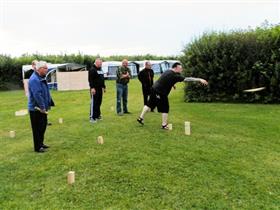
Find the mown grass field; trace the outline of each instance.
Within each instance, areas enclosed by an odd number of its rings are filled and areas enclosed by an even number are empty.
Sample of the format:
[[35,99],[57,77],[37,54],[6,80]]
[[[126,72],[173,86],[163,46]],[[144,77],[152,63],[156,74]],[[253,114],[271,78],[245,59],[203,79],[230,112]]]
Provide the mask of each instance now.
[[[0,209],[194,209],[280,209],[280,105],[225,104],[221,103],[183,103],[183,84],[177,85],[177,89],[170,94],[170,113],[169,122],[173,124],[173,131],[160,130],[161,115],[157,113],[149,113],[146,117],[144,127],[139,126],[136,121],[142,107],[142,97],[139,81],[133,80],[129,86],[129,110],[132,114],[119,117],[111,109],[115,104],[115,81],[107,81],[107,92],[104,96],[102,111],[104,120],[96,124],[90,124],[88,119],[89,103],[88,91],[51,92],[57,106],[49,114],[49,120],[53,124],[46,129],[45,142],[52,147],[44,154],[34,153],[29,116],[15,117],[14,112],[26,107],[27,100],[22,91],[0,92]],[[71,170],[76,171],[76,183],[71,186],[67,184],[67,172]],[[191,121],[192,136],[184,136],[184,121]],[[98,146],[96,139],[101,135],[106,143]],[[15,130],[17,136],[13,139],[9,138],[9,130]],[[63,125],[57,122],[61,116],[64,120]]]

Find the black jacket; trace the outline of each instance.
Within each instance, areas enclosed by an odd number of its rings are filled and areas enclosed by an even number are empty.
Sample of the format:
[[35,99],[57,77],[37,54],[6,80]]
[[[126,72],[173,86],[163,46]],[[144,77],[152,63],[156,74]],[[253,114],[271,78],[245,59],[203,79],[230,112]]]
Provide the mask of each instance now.
[[144,68],[143,70],[139,72],[138,77],[138,78],[142,84],[143,89],[150,89],[152,87],[153,83],[153,81],[154,73],[152,69],[148,69]]
[[102,70],[102,68],[97,68],[94,64],[90,70],[89,68],[88,75],[88,79],[90,88],[100,89],[101,88],[106,88],[104,80],[104,74]]

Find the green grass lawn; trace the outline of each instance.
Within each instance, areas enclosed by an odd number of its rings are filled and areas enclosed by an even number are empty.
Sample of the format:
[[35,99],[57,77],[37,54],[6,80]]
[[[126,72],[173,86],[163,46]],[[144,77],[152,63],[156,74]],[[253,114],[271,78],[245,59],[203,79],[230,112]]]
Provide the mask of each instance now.
[[[0,209],[194,209],[280,209],[280,105],[225,104],[221,103],[183,103],[183,84],[177,85],[177,89],[171,93],[169,123],[173,124],[173,131],[160,130],[162,116],[158,113],[147,113],[144,127],[139,126],[136,120],[142,108],[142,96],[139,81],[133,80],[129,85],[129,110],[132,114],[119,117],[111,109],[115,104],[115,81],[107,81],[107,91],[103,99],[102,112],[104,120],[96,124],[90,124],[88,119],[89,105],[89,92],[83,91],[51,92],[57,106],[49,114],[49,120],[53,124],[46,129],[45,142],[52,147],[44,154],[34,153],[29,116],[15,117],[14,111],[26,108],[27,101],[23,91],[0,92]],[[72,186],[67,184],[67,173],[70,169],[76,172],[76,182]],[[191,121],[192,135],[187,137],[184,133],[184,121]],[[96,138],[101,135],[104,139],[104,145],[98,145]],[[13,139],[9,138],[9,130],[15,130],[17,136]],[[65,120],[63,124],[57,123],[60,116]]]

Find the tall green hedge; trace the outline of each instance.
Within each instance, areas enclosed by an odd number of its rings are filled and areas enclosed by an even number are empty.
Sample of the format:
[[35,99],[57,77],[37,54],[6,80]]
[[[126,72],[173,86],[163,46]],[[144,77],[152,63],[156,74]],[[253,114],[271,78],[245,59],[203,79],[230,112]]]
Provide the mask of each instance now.
[[[195,40],[184,48],[184,55],[180,58],[185,68],[185,74],[189,76],[200,77],[207,79],[210,85],[206,88],[202,88],[197,84],[189,83],[186,87],[186,101],[211,101],[234,102],[280,103],[280,25],[266,27],[259,27],[254,30],[240,31],[235,31],[227,33],[219,33],[213,32],[203,34],[200,38]],[[243,90],[251,88],[261,87],[263,86],[267,88],[263,91],[252,93],[244,93]]]

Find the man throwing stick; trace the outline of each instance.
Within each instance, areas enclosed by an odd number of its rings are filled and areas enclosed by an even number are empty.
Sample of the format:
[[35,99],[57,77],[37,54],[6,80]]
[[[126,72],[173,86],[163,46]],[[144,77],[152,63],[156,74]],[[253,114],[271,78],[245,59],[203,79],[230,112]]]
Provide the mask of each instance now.
[[186,78],[181,75],[182,70],[182,65],[178,62],[177,62],[172,65],[172,69],[170,70],[165,71],[160,77],[154,84],[152,87],[151,94],[147,105],[144,105],[142,112],[140,116],[137,120],[141,125],[144,125],[144,118],[145,114],[156,107],[157,107],[158,111],[162,113],[162,129],[164,129],[168,130],[168,121],[169,105],[168,96],[172,88],[177,82],[183,82],[181,81],[189,82],[193,82],[191,81],[203,83],[201,84],[206,85],[209,83],[205,80],[200,78],[186,77]]

